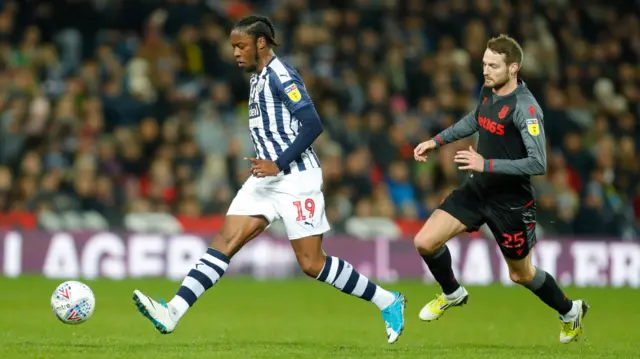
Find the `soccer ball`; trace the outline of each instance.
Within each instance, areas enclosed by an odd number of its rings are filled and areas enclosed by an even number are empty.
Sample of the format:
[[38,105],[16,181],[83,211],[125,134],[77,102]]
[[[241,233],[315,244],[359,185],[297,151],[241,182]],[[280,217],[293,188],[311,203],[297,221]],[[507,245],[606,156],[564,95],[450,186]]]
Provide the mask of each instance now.
[[79,324],[88,320],[93,314],[95,307],[95,297],[91,289],[86,285],[77,281],[66,281],[57,287],[51,297],[51,306],[56,317],[62,322],[66,324]]

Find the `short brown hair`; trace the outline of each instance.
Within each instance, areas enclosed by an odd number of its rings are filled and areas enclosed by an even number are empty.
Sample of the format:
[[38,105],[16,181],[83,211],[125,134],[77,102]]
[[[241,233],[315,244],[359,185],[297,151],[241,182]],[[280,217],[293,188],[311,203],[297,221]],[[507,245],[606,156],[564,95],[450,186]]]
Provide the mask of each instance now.
[[514,39],[505,34],[501,34],[500,36],[492,38],[487,42],[487,48],[496,53],[505,55],[505,61],[508,66],[513,63],[518,64],[518,71],[522,67],[523,55],[523,51],[519,43]]

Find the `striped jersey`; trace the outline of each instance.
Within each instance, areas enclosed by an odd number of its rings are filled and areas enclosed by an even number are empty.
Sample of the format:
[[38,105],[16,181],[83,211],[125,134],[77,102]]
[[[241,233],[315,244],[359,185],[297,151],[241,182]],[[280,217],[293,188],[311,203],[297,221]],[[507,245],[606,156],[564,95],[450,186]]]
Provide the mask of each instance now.
[[[297,110],[312,104],[301,77],[295,69],[275,56],[259,74],[253,74],[250,81],[249,112],[249,125],[252,139],[257,158],[275,161],[293,142],[298,134],[301,125],[299,120],[294,115]],[[309,146],[299,157],[283,170],[284,174],[304,171],[308,169],[321,167],[314,150]]]

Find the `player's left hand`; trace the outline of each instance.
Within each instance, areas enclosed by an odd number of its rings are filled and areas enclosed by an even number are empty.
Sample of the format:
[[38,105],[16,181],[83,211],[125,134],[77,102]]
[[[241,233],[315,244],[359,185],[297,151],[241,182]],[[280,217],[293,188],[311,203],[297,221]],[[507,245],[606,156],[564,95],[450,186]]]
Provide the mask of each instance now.
[[474,150],[472,146],[469,146],[469,150],[459,151],[456,154],[454,158],[454,162],[464,165],[459,167],[458,166],[459,170],[468,170],[478,172],[484,172],[484,158]]
[[244,158],[252,163],[249,171],[252,175],[256,177],[260,177],[275,176],[279,174],[280,170],[274,161],[269,160],[265,160],[253,158]]

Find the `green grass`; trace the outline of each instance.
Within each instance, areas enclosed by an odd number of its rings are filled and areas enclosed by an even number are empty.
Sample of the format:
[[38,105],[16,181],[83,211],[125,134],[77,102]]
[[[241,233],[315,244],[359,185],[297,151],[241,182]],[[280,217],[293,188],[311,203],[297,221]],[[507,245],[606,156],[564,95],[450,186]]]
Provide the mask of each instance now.
[[423,323],[416,317],[421,306],[437,292],[437,287],[414,282],[405,282],[389,285],[390,289],[403,291],[408,299],[405,333],[396,344],[388,346],[381,316],[374,305],[345,295],[326,285],[309,280],[258,282],[246,279],[225,279],[203,297],[185,317],[172,335],[161,335],[137,311],[131,299],[132,290],[137,288],[150,295],[162,295],[169,299],[179,283],[161,280],[87,281],[97,297],[96,311],[89,321],[80,325],[64,325],[55,318],[49,306],[50,295],[59,282],[32,277],[17,279],[0,278],[0,357],[5,358],[244,358],[493,358],[638,358],[637,344],[639,336],[634,325],[640,321],[640,312],[636,307],[640,294],[632,289],[567,289],[568,295],[587,299],[592,307],[585,321],[586,331],[582,341],[566,345],[558,344],[559,324],[556,314],[525,289],[517,287],[468,287],[471,297],[467,306],[450,310],[443,318],[433,323]]

